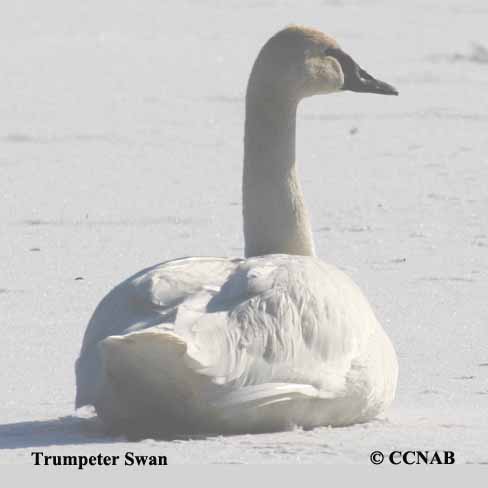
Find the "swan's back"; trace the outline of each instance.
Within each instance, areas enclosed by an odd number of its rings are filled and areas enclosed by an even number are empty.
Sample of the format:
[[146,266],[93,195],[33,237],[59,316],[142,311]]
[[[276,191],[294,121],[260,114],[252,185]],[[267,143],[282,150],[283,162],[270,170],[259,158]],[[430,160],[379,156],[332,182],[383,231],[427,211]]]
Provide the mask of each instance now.
[[250,259],[188,258],[168,262],[140,272],[117,287],[101,302],[89,324],[77,365],[77,405],[94,404],[101,418],[118,430],[152,434],[247,432],[282,429],[292,426],[342,425],[370,419],[386,408],[393,398],[397,375],[396,358],[390,343],[361,292],[345,274],[313,257],[281,255],[269,255]]

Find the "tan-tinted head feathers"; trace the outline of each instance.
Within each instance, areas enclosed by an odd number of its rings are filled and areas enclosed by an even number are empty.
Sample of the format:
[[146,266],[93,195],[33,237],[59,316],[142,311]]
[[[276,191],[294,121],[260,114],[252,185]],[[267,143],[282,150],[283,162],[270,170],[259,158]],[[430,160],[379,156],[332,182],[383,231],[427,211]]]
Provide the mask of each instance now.
[[291,47],[302,42],[310,46],[335,48],[339,48],[339,46],[335,39],[316,29],[297,25],[290,25],[273,36],[267,43],[279,43],[284,46]]
[[355,63],[353,59],[342,50],[337,42],[331,37],[315,29],[295,25],[291,25],[280,31],[268,40],[261,50],[253,68],[249,82],[248,90],[258,91],[264,98],[281,96],[298,101],[304,97],[343,90],[357,91],[388,94],[398,94],[393,87],[375,79]]

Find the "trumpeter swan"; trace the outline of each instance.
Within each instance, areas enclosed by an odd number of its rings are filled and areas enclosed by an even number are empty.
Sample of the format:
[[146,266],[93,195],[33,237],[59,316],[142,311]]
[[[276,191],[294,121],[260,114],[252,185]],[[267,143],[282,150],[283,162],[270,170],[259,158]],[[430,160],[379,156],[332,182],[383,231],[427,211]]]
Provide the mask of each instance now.
[[308,428],[324,425],[338,426],[370,420],[388,408],[395,394],[398,368],[395,350],[360,290],[344,273],[315,257],[313,238],[295,166],[295,133],[297,104],[305,97],[345,90],[393,95],[398,92],[391,86],[372,77],[338,46],[333,39],[316,30],[294,26],[281,30],[265,44],[254,64],[247,87],[243,184],[243,213],[246,258],[194,257],[173,260],[145,269],[118,285],[99,304],[90,321],[76,365],[77,391],[76,406],[94,405],[100,418],[115,431],[143,435],[252,432],[286,429],[296,425]]

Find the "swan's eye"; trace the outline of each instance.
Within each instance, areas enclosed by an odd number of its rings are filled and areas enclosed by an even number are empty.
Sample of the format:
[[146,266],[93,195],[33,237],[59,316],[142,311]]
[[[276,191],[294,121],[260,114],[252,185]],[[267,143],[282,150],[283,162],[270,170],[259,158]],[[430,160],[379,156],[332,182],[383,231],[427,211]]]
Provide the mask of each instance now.
[[331,48],[323,48],[322,53],[323,56],[329,56],[333,54],[333,49]]

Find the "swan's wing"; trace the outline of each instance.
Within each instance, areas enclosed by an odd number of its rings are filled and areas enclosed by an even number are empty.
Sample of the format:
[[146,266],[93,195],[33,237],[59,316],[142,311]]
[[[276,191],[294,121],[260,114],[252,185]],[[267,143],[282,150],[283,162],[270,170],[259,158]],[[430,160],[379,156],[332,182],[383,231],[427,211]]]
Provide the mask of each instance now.
[[217,293],[241,260],[224,258],[191,257],[168,261],[143,270],[123,282],[108,293],[97,307],[87,327],[83,340],[81,354],[90,349],[98,342],[111,335],[120,335],[150,327],[162,323],[173,322],[179,305],[193,298],[209,298]]
[[[234,388],[267,383],[294,383],[314,386],[322,396],[341,395],[354,362],[360,355],[376,321],[368,304],[357,287],[340,271],[313,258],[287,255],[274,255],[248,259],[240,263],[230,275],[219,292],[212,297],[205,309],[195,313],[182,304],[178,311],[173,331],[189,343],[188,354],[203,365],[201,373],[218,379],[219,383]],[[217,312],[225,312],[217,321]]]
[[106,338],[112,336],[123,336],[158,325],[164,324],[172,328],[181,305],[186,302],[189,307],[192,302],[195,308],[200,300],[200,309],[205,308],[205,304],[217,293],[241,260],[237,259],[192,257],[173,260],[145,269],[123,282],[108,293],[97,307],[86,329],[79,358],[76,363],[76,380],[77,386],[76,407],[95,403],[102,381],[102,367],[98,346]]

